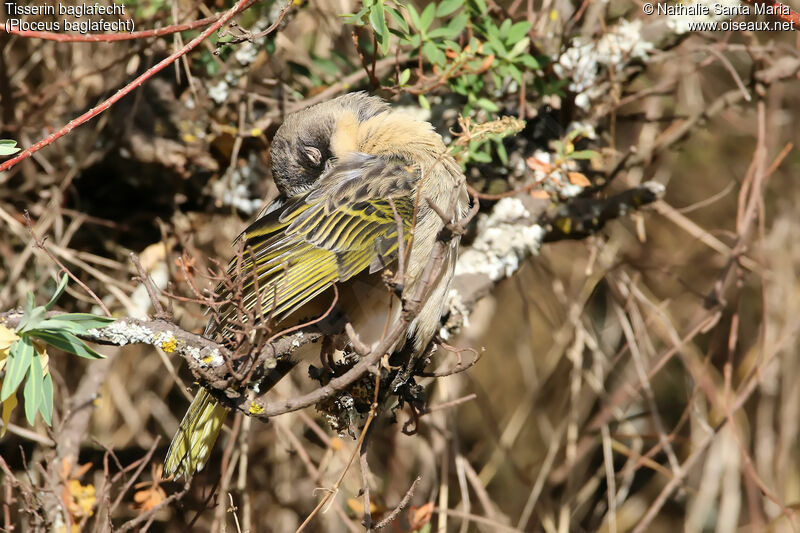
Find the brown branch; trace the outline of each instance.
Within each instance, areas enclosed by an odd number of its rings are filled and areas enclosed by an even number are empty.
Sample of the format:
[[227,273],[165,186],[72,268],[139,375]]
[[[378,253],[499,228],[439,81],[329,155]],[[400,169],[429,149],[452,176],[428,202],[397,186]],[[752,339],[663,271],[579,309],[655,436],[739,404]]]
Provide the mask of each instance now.
[[172,317],[167,313],[166,313],[158,298],[156,290],[153,284],[152,280],[143,267],[137,255],[133,251],[129,255],[131,260],[136,268],[138,273],[138,278],[145,287],[155,313],[155,318],[168,320]]
[[[197,37],[175,52],[130,82],[107,100],[71,121],[60,129],[24,150],[14,157],[0,164],[0,172],[7,170],[71,131],[75,128],[87,122],[109,108],[125,96],[172,63],[192,50],[236,15],[254,4],[257,0],[238,0],[234,6],[220,17]],[[286,4],[281,13],[289,10],[294,5],[291,1]],[[279,20],[283,17],[279,16]]]
[[417,476],[400,502],[388,515],[375,525],[373,529],[381,529],[388,525],[396,519],[400,512],[408,506],[418,483],[422,479],[421,476]]

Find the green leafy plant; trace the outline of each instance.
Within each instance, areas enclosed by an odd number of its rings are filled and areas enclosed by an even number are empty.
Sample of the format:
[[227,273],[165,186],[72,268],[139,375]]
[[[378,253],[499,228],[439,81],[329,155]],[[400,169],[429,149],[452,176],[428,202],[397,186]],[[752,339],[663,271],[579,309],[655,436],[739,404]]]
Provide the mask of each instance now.
[[92,349],[79,337],[88,333],[91,329],[104,327],[115,320],[84,313],[66,313],[50,317],[46,316],[66,288],[68,278],[66,274],[61,279],[54,294],[48,303],[42,306],[35,306],[34,293],[28,293],[23,317],[16,329],[12,331],[0,322],[0,371],[5,370],[0,387],[0,398],[4,430],[17,403],[16,393],[24,381],[23,393],[25,414],[29,424],[33,425],[38,411],[47,425],[52,423],[53,400],[53,383],[48,367],[47,346],[51,346],[72,354],[89,359],[99,359],[105,357]]
[[0,156],[6,156],[15,154],[21,150],[17,145],[16,141],[12,140],[0,139]]
[[567,134],[563,140],[555,140],[551,141],[551,145],[556,155],[556,163],[564,163],[571,160],[590,160],[599,157],[599,152],[592,150],[576,150],[575,143],[584,133],[579,129],[574,129]]
[[[441,87],[465,98],[461,116],[479,118],[482,122],[496,119],[500,113],[498,102],[508,95],[518,93],[523,84],[540,94],[559,93],[561,82],[550,77],[542,70],[551,61],[548,56],[532,54],[529,34],[533,25],[525,20],[513,22],[509,19],[500,22],[489,15],[485,0],[445,0],[427,3],[420,12],[413,4],[394,0],[363,0],[361,11],[343,16],[346,24],[370,28],[375,38],[376,50],[365,50],[375,57],[392,55],[391,47],[394,42],[398,51],[405,51],[418,59],[418,68],[397,69],[393,78],[383,83],[386,89],[414,94],[423,108],[430,109],[430,94]],[[464,166],[474,162],[490,162],[496,156],[502,164],[507,164],[507,155],[502,140],[505,135],[494,134],[463,147],[460,160]]]

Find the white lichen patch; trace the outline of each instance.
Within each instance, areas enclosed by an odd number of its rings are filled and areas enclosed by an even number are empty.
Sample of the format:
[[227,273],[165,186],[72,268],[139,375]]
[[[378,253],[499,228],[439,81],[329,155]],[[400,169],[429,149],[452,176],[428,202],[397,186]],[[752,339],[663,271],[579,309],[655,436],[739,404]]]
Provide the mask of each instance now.
[[442,327],[439,332],[439,336],[446,342],[451,336],[451,333],[455,333],[457,329],[470,326],[469,316],[470,312],[464,303],[459,292],[454,289],[450,289],[447,296],[448,307],[451,317],[447,323],[454,322],[459,326],[452,330],[447,326]]
[[642,24],[641,20],[633,20],[621,19],[620,23],[612,27],[596,42],[587,37],[578,37],[572,40],[569,47],[560,57],[554,68],[555,73],[563,79],[570,79],[569,89],[576,94],[575,104],[585,111],[589,110],[593,100],[606,96],[609,88],[608,73],[620,73],[632,60],[645,60],[654,45],[643,38],[641,32]]
[[208,90],[208,96],[218,104],[224,103],[227,99],[229,95],[230,91],[230,87],[225,80],[221,80],[215,84],[210,86]]
[[154,342],[154,335],[153,331],[146,327],[136,324],[132,324],[118,320],[103,328],[95,328],[88,331],[91,336],[106,340],[116,345],[121,346],[129,344],[143,343],[152,345]]
[[293,348],[297,348],[301,346],[301,342],[304,336],[304,332],[299,332],[295,334],[291,344]]
[[455,275],[472,274],[480,274],[488,276],[493,282],[512,275],[519,267],[522,260],[528,256],[538,252],[544,235],[544,229],[537,224],[531,225],[519,224],[519,221],[531,216],[520,200],[515,198],[505,198],[498,202],[491,214],[479,220],[479,235],[469,249],[461,253],[455,269]]
[[97,328],[87,331],[90,336],[105,340],[119,346],[124,346],[128,344],[146,344],[163,348],[170,348],[174,351],[191,355],[200,365],[214,367],[222,365],[224,361],[218,349],[203,349],[182,345],[177,340],[172,331],[154,331],[140,324],[130,323],[123,320],[118,320],[103,328]]
[[249,215],[253,215],[260,209],[263,200],[252,193],[252,188],[262,178],[258,168],[257,156],[250,155],[245,165],[234,168],[227,179],[217,181],[212,188],[212,193],[215,197],[220,199],[223,205],[231,206]]

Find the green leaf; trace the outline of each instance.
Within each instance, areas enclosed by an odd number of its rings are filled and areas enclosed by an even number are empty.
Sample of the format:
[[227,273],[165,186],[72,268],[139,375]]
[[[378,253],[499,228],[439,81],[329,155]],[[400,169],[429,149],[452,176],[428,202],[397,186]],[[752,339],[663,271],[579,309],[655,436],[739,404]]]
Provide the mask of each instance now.
[[504,58],[507,52],[505,47],[502,43],[498,36],[487,34],[487,41],[490,46],[492,50],[496,55]]
[[396,9],[388,6],[384,6],[386,10],[402,32],[406,35],[410,34],[410,29],[408,24],[402,14]]
[[9,356],[5,367],[6,373],[0,393],[0,401],[4,401],[16,391],[26,374],[30,366],[35,351],[32,343],[28,337],[25,336],[18,340],[10,347]]
[[106,357],[92,350],[88,345],[71,333],[64,331],[40,330],[36,330],[34,334],[32,331],[31,335],[36,337],[57,348],[69,353],[90,359],[102,359]]
[[422,52],[425,57],[432,63],[440,65],[444,65],[447,61],[446,56],[443,51],[438,48],[433,42],[428,41],[423,44],[422,48]]
[[462,77],[451,79],[450,84],[451,89],[455,92],[462,95],[467,95],[467,86],[466,88],[464,77]]
[[[91,329],[97,329],[105,327],[116,321],[114,318],[99,316],[87,313],[64,313],[53,318],[63,321],[66,321],[76,325],[82,330],[81,333],[87,332]],[[43,327],[42,329],[47,329]]]
[[48,426],[52,425],[53,397],[53,385],[51,376],[48,372],[44,377],[42,381],[42,398],[39,407],[39,411],[41,414],[43,419]]
[[45,310],[49,311],[60,297],[67,286],[68,278],[66,272],[61,278],[55,292],[48,303],[44,306]]
[[412,24],[416,29],[421,30],[421,23],[420,16],[415,8],[411,3],[406,6]]
[[508,70],[504,67],[499,67],[499,68],[492,72],[491,72],[495,86],[500,87],[503,85],[503,76],[497,71],[501,70],[507,74]]
[[583,150],[581,151],[576,151],[569,154],[569,158],[572,159],[590,160],[598,156],[598,152],[591,150]]
[[28,291],[26,295],[26,302],[24,310],[24,315],[30,315],[35,307],[35,297],[32,291]]
[[486,98],[477,98],[476,104],[482,108],[490,112],[497,112],[499,109],[497,105],[493,102]]
[[400,74],[398,82],[399,85],[402,86],[408,83],[409,80],[411,75],[411,72],[409,68],[405,68]]
[[2,139],[0,142],[0,156],[12,155],[22,150],[16,146],[16,141],[12,140],[8,140]]
[[421,107],[427,110],[430,110],[430,105],[428,100],[423,93],[418,95],[418,100]]
[[497,145],[497,152],[501,162],[504,166],[508,165],[508,155],[505,146],[502,142],[498,140]]
[[17,329],[17,333],[21,334],[37,328],[46,315],[45,307],[40,306],[34,308],[31,312],[26,314]]
[[482,14],[486,13],[487,9],[487,4],[486,6],[485,0],[472,0],[475,5],[476,8],[480,14]]
[[443,17],[449,15],[454,12],[458,9],[463,6],[464,0],[443,0],[438,6],[436,10],[436,17]]
[[517,56],[526,51],[529,45],[530,41],[529,37],[525,37],[517,42],[508,53],[507,56],[508,59],[511,59]]
[[108,318],[85,313],[75,313],[73,314],[64,314],[45,319],[38,322],[37,327],[26,330],[26,333],[35,336],[38,330],[58,331],[63,330],[78,336],[86,334],[89,330],[103,328],[115,320]]
[[454,41],[445,39],[446,40],[443,40],[441,44],[443,49],[448,49],[453,51],[457,53],[461,53],[461,48],[459,44]]
[[492,159],[489,153],[483,152],[476,152],[471,154],[472,160],[483,163],[491,163]]
[[427,33],[427,37],[431,39],[435,39],[444,37],[451,38],[455,36],[447,26],[441,26],[443,27],[436,28]]
[[389,48],[389,34],[386,23],[384,7],[382,0],[379,0],[371,9],[369,17],[371,25],[376,34],[383,55],[387,55]]
[[365,7],[357,13],[353,14],[345,14],[339,15],[344,18],[343,22],[346,24],[355,24],[360,26],[363,25],[363,16],[369,12],[369,7]]
[[510,46],[517,42],[522,38],[526,36],[530,30],[532,26],[531,22],[525,21],[521,21],[512,25],[509,29],[506,37],[506,41]]
[[43,330],[58,331],[63,330],[75,334],[81,334],[85,333],[80,325],[66,320],[61,320],[61,315],[43,320],[37,325],[37,328],[31,329],[26,331],[27,334],[36,336],[37,331]]
[[540,64],[534,57],[529,54],[524,54],[519,58],[523,65],[528,68],[534,70],[540,68]]
[[28,373],[28,377],[24,388],[25,410],[26,417],[30,425],[34,425],[36,414],[42,401],[43,393],[43,371],[40,359],[36,356],[34,357]]
[[35,298],[32,292],[27,293],[25,308],[23,317],[16,329],[17,333],[23,333],[36,327],[46,315],[46,310],[44,306],[35,307]]
[[499,38],[500,36],[499,31],[497,27],[491,19],[485,26],[485,34],[487,38],[490,37]]
[[386,56],[388,54],[390,46],[390,31],[385,34],[381,35],[377,37],[378,44],[382,55]]
[[423,11],[420,17],[420,29],[423,33],[427,31],[433,21],[436,9],[436,3],[430,2]]
[[468,14],[464,12],[461,12],[449,22],[448,27],[452,33],[456,36],[460,34],[466,27],[469,20]]
[[520,70],[513,64],[509,64],[508,66],[509,72],[511,76],[517,83],[521,85],[522,83],[522,74]]
[[502,38],[506,39],[510,28],[512,23],[511,19],[505,19],[501,25],[498,30],[499,32],[499,36]]

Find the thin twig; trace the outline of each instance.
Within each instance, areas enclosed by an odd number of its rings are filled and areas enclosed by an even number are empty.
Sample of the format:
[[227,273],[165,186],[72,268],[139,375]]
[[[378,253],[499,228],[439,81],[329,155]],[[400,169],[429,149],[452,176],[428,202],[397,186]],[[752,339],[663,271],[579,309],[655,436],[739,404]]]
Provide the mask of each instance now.
[[398,517],[400,512],[407,507],[419,482],[422,478],[421,476],[417,476],[397,506],[384,518],[376,524],[375,523],[374,529],[381,529],[391,523]]
[[[191,51],[236,15],[254,4],[257,0],[238,0],[236,4],[221,16],[198,36],[181,48],[164,59],[130,82],[112,96],[100,104],[74,119],[58,130],[24,150],[14,157],[0,164],[0,172],[7,170],[71,131],[75,128],[87,122],[109,108],[121,99],[179,58]],[[283,9],[282,13],[289,10],[294,4],[290,0]],[[271,27],[274,31],[277,26]]]
[[163,307],[160,302],[155,288],[153,284],[152,280],[143,267],[138,257],[134,252],[130,252],[129,256],[138,272],[138,278],[145,287],[155,313],[155,318],[158,319],[171,320],[172,317],[164,311]]
[[87,292],[109,318],[113,315],[111,313],[99,297],[68,268],[52,254],[45,244],[44,240],[38,238],[33,228],[33,224],[29,214],[26,210],[25,213],[25,219],[30,233],[34,241],[34,247],[40,249],[55,263],[77,284]]

